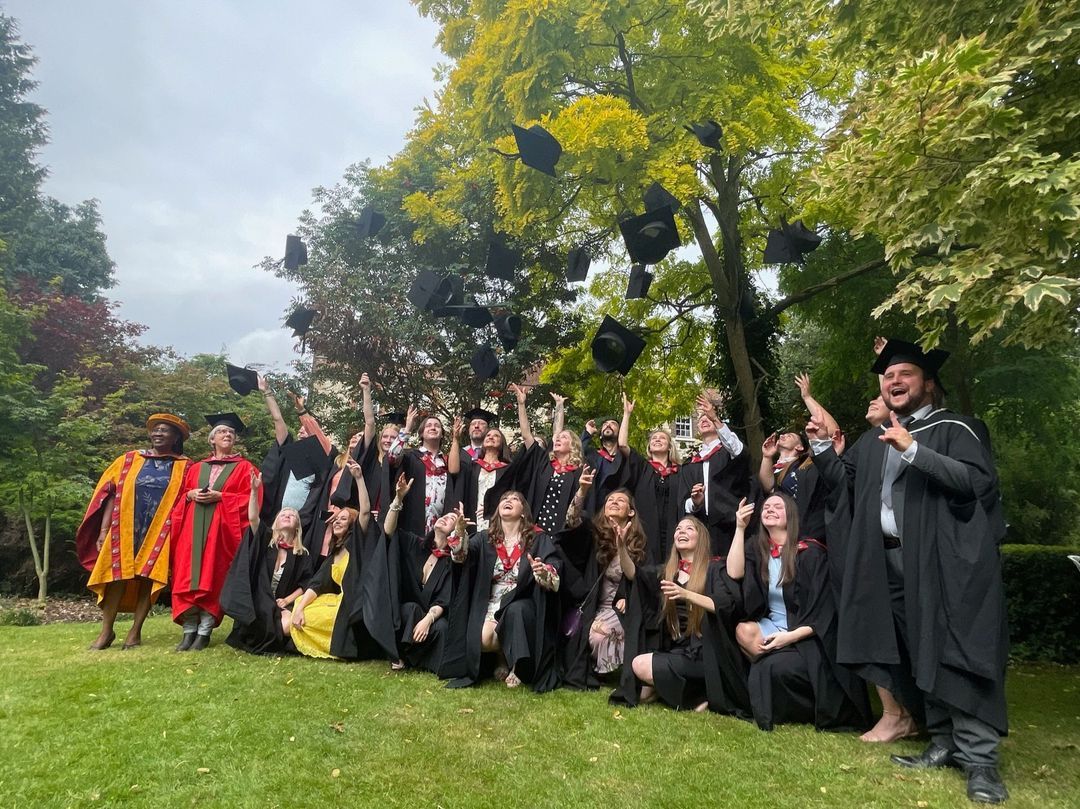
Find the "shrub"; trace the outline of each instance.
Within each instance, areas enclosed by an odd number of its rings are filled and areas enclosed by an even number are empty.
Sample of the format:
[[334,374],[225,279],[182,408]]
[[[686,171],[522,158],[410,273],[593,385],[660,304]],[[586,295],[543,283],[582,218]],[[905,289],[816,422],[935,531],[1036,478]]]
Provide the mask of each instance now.
[[1012,658],[1020,660],[1038,660],[1068,664],[1080,662],[1080,612],[1075,608],[1080,602],[1080,571],[1067,557],[1078,550],[1065,547],[1025,545],[1003,545],[1002,550],[1003,576],[1006,593]]
[[23,607],[4,610],[0,610],[0,625],[13,626],[32,626],[39,625],[43,622],[40,615],[37,611]]

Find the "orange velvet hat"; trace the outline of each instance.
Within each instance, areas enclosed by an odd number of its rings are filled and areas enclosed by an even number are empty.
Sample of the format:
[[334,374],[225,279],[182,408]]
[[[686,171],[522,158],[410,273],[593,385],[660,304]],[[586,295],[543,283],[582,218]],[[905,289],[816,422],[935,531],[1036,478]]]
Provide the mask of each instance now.
[[179,430],[184,440],[189,439],[191,430],[189,426],[184,420],[177,416],[166,413],[158,413],[150,416],[145,424],[150,431],[155,423],[165,423],[170,425]]

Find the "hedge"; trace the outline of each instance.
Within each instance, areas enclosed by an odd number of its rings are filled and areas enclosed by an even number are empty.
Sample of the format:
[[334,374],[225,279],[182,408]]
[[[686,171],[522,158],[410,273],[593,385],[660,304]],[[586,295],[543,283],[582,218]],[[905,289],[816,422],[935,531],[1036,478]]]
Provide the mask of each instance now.
[[1080,572],[1067,555],[1080,553],[1076,548],[1030,545],[1003,545],[1002,550],[1003,576],[1006,593],[1012,658],[1018,660],[1036,660],[1069,664],[1080,663]]

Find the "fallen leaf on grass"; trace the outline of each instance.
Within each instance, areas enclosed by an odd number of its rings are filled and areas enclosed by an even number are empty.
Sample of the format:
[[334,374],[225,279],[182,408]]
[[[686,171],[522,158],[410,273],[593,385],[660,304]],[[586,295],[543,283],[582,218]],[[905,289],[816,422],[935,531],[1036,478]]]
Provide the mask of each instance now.
[[623,720],[625,717],[622,715],[620,710],[615,710],[613,714],[613,719],[619,720]]
[[190,675],[194,674],[194,670],[190,668],[187,668],[185,671],[186,674]]
[[839,769],[844,772],[848,772],[854,769],[851,765],[845,764],[839,765]]
[[462,708],[457,711],[460,714],[471,714],[475,713],[475,710],[471,708]]
[[330,774],[331,778],[336,778],[340,777],[341,772],[339,768],[336,768],[332,769]]
[[589,758],[590,763],[595,763],[599,760],[597,756],[594,756]]
[[821,786],[820,788],[820,792],[823,794],[827,794],[827,789],[825,786]]
[[197,773],[202,774],[207,774],[211,772],[210,768],[204,767],[201,767],[197,768]]
[[289,739],[290,742],[295,742],[295,736],[290,736]]
[[345,726],[343,722],[337,722],[335,723],[331,723],[330,726],[332,729],[339,733],[345,733]]
[[1044,764],[1034,770],[1033,775],[1038,778],[1043,778],[1048,776],[1053,775],[1054,771],[1049,765]]
[[133,784],[130,788],[130,790],[134,792],[138,792],[140,789],[140,785],[138,784]]
[[926,801],[919,800],[921,801],[917,801],[916,806],[920,809],[926,809],[929,807],[929,803]]
[[286,682],[285,684],[287,685],[291,685],[294,682],[295,678],[290,677]]

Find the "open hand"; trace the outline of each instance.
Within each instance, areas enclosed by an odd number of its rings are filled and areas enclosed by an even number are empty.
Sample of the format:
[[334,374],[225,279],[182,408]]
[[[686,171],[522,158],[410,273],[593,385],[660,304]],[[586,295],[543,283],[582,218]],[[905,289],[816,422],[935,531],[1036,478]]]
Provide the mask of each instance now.
[[762,445],[762,455],[771,460],[776,458],[779,453],[778,438],[778,434],[774,432],[766,438]]
[[736,527],[744,530],[747,528],[755,510],[754,504],[748,503],[745,497],[741,499],[736,511]]
[[671,601],[678,601],[685,600],[687,591],[686,589],[672,581],[666,580],[660,582],[661,591],[666,598]]

